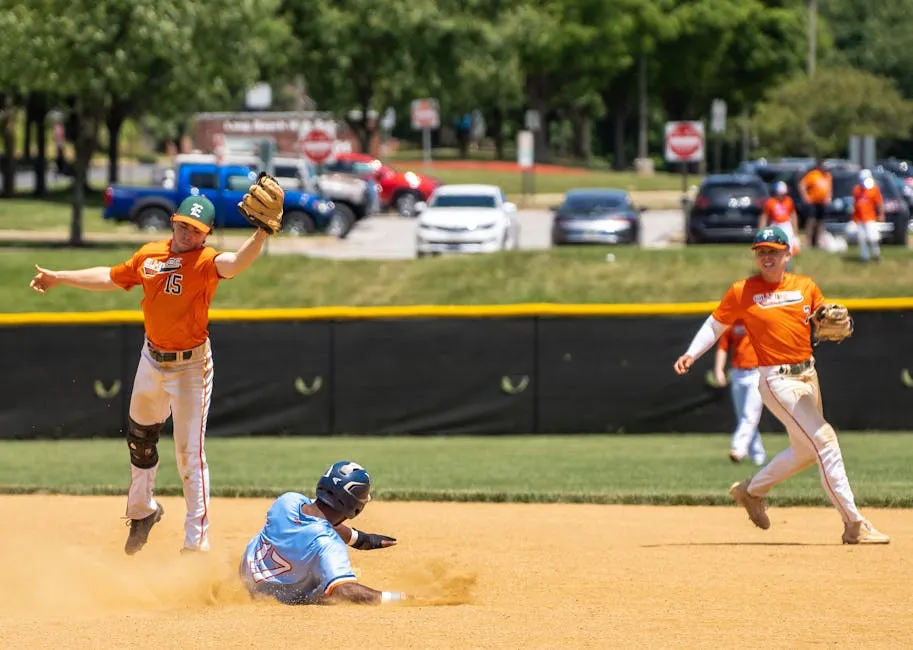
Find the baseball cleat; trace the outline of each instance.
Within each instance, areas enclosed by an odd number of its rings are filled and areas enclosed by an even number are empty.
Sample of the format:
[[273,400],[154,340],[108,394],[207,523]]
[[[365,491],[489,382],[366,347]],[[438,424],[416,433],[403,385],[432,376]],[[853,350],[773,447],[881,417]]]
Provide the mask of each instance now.
[[730,461],[734,464],[740,464],[745,457],[740,455],[735,451],[729,451],[729,457]]
[[875,529],[868,520],[864,520],[846,524],[842,539],[844,544],[890,544],[890,537]]
[[133,519],[129,520],[130,531],[125,545],[124,550],[127,555],[133,555],[143,548],[147,542],[150,531],[154,524],[161,520],[165,510],[161,504],[157,504],[156,511],[150,515],[142,519]]
[[749,494],[748,489],[751,480],[750,478],[740,482],[736,483],[731,486],[729,492],[733,499],[745,508],[751,521],[758,527],[765,530],[769,529],[770,525],[770,521],[766,513],[766,500],[762,497],[756,497]]

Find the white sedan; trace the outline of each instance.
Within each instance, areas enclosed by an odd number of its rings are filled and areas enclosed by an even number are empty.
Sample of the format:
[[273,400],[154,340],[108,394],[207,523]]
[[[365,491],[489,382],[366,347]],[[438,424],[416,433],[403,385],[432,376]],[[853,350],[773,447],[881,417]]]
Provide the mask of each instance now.
[[427,204],[420,202],[415,206],[418,213],[417,224],[416,251],[419,257],[432,254],[452,253],[487,253],[518,248],[519,226],[515,205],[506,199],[500,187],[493,185],[469,184],[454,184],[439,186],[429,198]]

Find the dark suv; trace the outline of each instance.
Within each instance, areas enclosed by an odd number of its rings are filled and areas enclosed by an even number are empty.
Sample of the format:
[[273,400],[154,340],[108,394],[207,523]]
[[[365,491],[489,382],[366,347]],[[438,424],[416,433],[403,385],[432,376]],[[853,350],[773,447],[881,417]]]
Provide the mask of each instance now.
[[749,242],[753,239],[765,202],[770,196],[767,186],[758,176],[751,174],[720,174],[705,177],[690,208],[686,225],[686,240],[688,244],[711,242]]
[[[880,226],[882,242],[888,244],[905,245],[911,213],[894,175],[877,167],[872,174],[881,191],[884,200],[885,220]],[[826,230],[836,236],[845,236],[850,243],[855,243],[854,229],[847,230],[847,224],[852,218],[854,203],[852,193],[855,186],[859,181],[859,173],[855,171],[836,171],[831,171],[833,180],[833,199],[826,209],[824,219]]]

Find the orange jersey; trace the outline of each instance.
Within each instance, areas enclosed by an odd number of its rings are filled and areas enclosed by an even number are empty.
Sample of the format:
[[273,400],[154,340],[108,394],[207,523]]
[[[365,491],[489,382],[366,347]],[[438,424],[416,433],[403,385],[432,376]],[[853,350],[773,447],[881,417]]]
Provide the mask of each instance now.
[[733,368],[750,369],[758,367],[758,358],[744,324],[741,320],[737,320],[732,326],[725,331],[718,343],[718,348],[723,351],[732,350],[731,357],[731,364]]
[[876,185],[870,188],[866,188],[861,185],[856,185],[853,190],[854,206],[853,220],[859,222],[867,222],[877,220],[878,207],[883,206],[883,197],[879,187]]
[[182,253],[170,252],[171,240],[150,243],[143,246],[127,261],[112,268],[110,272],[111,280],[117,285],[128,290],[137,285],[142,285],[144,296],[140,304],[143,310],[146,336],[155,348],[167,351],[187,350],[204,343],[208,336],[208,311],[220,277],[215,266],[216,251],[209,246]]
[[816,169],[812,169],[802,178],[801,183],[804,188],[810,203],[817,204],[825,203],[832,190],[832,177],[830,173]]
[[791,222],[791,216],[795,210],[795,206],[791,197],[787,196],[781,200],[773,196],[767,200],[764,207],[764,212],[768,217],[772,225]]
[[812,357],[810,316],[824,300],[820,289],[812,279],[806,276],[787,273],[780,284],[767,283],[758,275],[733,283],[712,315],[716,320],[726,325],[732,325],[739,319],[743,320],[757,355],[759,365],[764,366],[799,363]]

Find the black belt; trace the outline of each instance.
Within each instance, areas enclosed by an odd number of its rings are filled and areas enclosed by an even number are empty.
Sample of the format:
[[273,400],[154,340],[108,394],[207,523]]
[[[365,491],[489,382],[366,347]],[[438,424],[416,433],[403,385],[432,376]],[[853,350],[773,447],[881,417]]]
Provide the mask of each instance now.
[[179,360],[188,360],[192,358],[193,354],[193,350],[188,350],[180,352],[161,352],[153,348],[151,345],[147,344],[147,348],[151,357],[159,363],[172,362]]
[[784,375],[796,375],[801,374],[813,367],[813,360],[810,359],[803,362],[792,364],[788,364],[780,365],[777,369],[777,374]]

